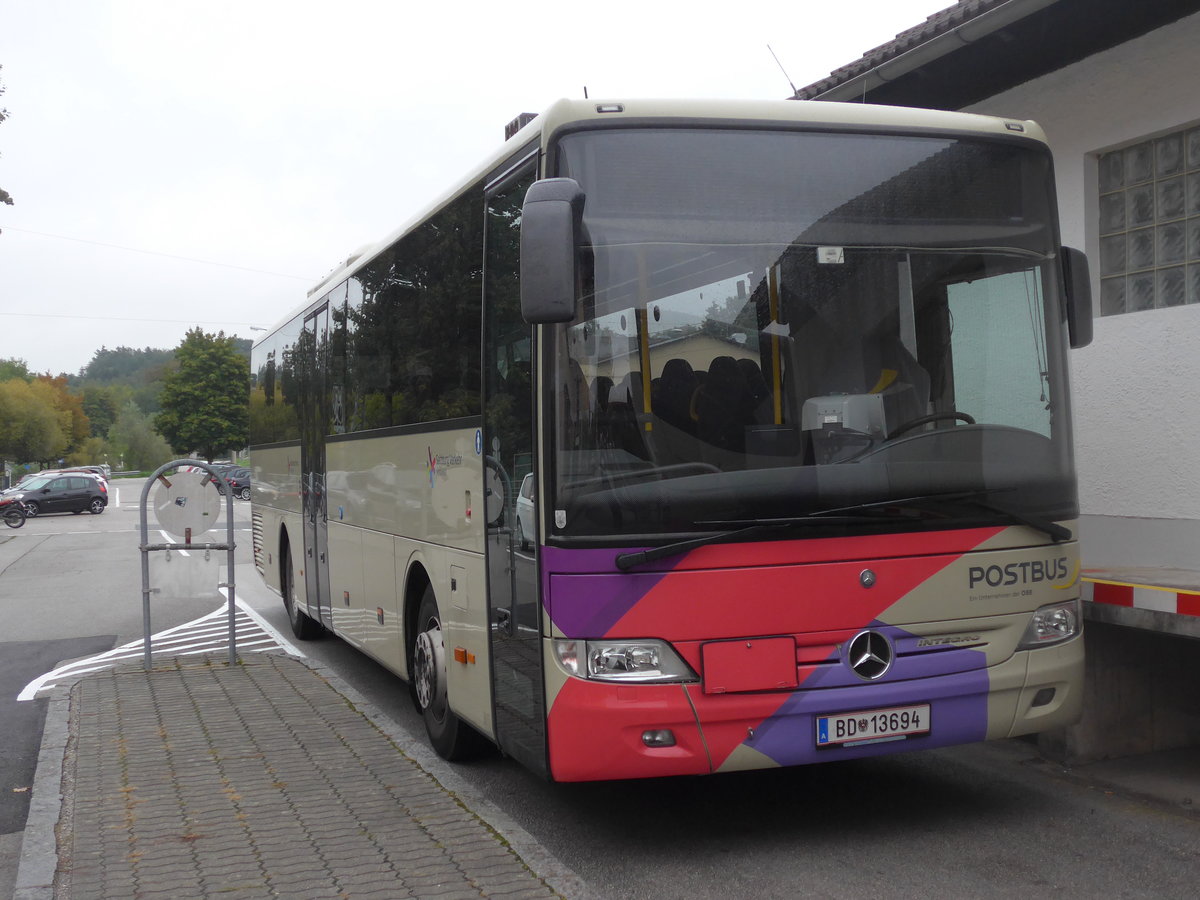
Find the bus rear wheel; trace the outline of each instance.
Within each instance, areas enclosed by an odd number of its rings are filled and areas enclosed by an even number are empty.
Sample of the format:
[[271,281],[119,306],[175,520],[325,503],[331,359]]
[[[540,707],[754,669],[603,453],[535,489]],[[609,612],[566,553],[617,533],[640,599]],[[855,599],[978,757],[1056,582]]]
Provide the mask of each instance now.
[[448,702],[446,653],[440,616],[432,588],[427,586],[420,602],[412,653],[412,681],[418,708],[422,714],[431,745],[442,758],[449,760],[463,760],[476,755],[482,747],[483,741],[480,735],[453,713]]
[[294,578],[290,545],[285,545],[281,573],[281,590],[291,629],[295,637],[301,640],[311,640],[321,636],[322,626],[301,610],[297,599],[295,578]]

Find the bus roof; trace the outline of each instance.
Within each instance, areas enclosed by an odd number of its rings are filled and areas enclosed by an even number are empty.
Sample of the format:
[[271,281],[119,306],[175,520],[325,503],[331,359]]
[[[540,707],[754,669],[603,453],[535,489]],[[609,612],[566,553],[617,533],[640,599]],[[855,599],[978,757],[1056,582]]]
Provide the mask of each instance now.
[[598,124],[600,120],[625,119],[649,120],[653,119],[756,124],[845,128],[871,128],[1006,135],[1018,133],[1044,142],[1044,134],[1035,123],[1025,120],[937,110],[852,103],[782,100],[559,100],[514,138],[519,139],[526,129],[536,129],[549,135],[563,127],[576,124]]
[[689,124],[804,127],[840,129],[972,134],[980,136],[1021,137],[1045,143],[1044,131],[1033,121],[936,110],[854,103],[785,100],[617,99],[560,99],[530,121],[456,185],[379,242],[359,249],[307,292],[310,302],[357,271],[423,220],[447,204],[469,186],[478,182],[536,139],[543,151],[557,132],[568,128],[621,127],[622,123],[644,125],[650,122]]

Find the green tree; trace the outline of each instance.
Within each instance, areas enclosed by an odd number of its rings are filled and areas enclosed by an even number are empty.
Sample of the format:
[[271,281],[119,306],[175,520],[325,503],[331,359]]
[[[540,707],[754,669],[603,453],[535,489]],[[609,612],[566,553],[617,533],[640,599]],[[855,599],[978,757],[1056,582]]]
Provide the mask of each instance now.
[[65,446],[61,448],[57,456],[76,450],[83,441],[91,435],[90,423],[83,408],[82,397],[71,392],[68,387],[68,379],[66,375],[53,376],[46,374],[37,376],[35,383],[44,384],[48,390],[46,395],[50,404],[58,414],[66,440]]
[[27,381],[31,380],[33,376],[28,369],[27,364],[24,360],[13,358],[0,360],[0,382],[7,381],[11,379],[18,378]]
[[176,351],[177,369],[165,377],[160,400],[162,410],[154,419],[155,426],[176,453],[183,455],[196,451],[209,462],[227,450],[246,446],[248,433],[249,370],[244,356],[238,352],[234,337],[226,337],[222,331],[213,336],[197,328],[189,331]]
[[53,403],[56,399],[53,387],[41,380],[30,382],[17,378],[0,383],[0,458],[21,462],[37,461],[42,462],[55,459],[67,449],[70,416],[63,417]]
[[65,461],[68,466],[81,466],[105,463],[109,461],[110,449],[107,441],[100,437],[87,437],[79,444],[73,452],[67,454]]
[[121,408],[125,400],[132,397],[145,414],[152,415],[160,410],[159,395],[164,377],[174,368],[174,351],[150,348],[138,349],[121,346],[112,350],[102,347],[94,353],[92,360],[82,368],[76,380],[81,387],[90,389],[104,387],[120,389],[116,410]]
[[105,438],[116,419],[122,405],[119,390],[111,386],[84,387],[82,394],[82,407],[91,424],[91,433],[93,437]]
[[172,458],[171,449],[166,440],[155,431],[149,418],[132,399],[125,403],[109,431],[108,443],[111,462],[115,462],[126,469],[146,471],[155,469]]
[[173,358],[173,351],[147,347],[142,349],[120,346],[111,350],[102,345],[80,372],[81,379],[86,382],[105,384],[138,384],[161,378]]

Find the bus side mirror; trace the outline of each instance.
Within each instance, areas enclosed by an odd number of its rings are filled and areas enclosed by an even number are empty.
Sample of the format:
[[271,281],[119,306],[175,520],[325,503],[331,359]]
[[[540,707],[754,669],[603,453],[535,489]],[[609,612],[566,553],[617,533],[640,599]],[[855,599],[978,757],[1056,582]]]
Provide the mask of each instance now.
[[1093,336],[1093,314],[1090,275],[1087,257],[1081,250],[1063,246],[1062,258],[1068,330],[1071,347],[1076,349],[1084,347],[1091,343]]
[[527,191],[522,210],[520,245],[521,253],[520,272],[522,317],[529,324],[568,322],[575,318],[575,303],[578,286],[578,251],[584,195],[578,183],[569,178],[553,178],[534,182]]

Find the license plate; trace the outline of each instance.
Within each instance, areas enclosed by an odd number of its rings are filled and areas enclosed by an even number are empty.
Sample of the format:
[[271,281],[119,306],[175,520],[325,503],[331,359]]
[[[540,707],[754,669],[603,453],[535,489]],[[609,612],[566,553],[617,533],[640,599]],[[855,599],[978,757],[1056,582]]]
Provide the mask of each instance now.
[[820,747],[838,745],[850,745],[903,739],[910,735],[930,732],[930,706],[926,704],[916,705],[868,710],[817,717],[816,746]]

